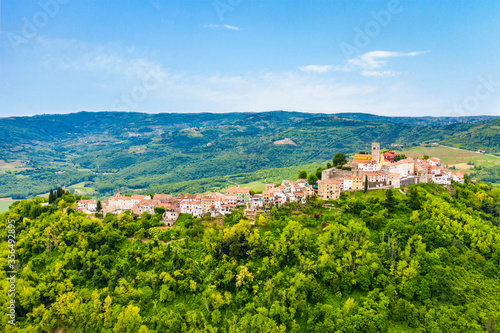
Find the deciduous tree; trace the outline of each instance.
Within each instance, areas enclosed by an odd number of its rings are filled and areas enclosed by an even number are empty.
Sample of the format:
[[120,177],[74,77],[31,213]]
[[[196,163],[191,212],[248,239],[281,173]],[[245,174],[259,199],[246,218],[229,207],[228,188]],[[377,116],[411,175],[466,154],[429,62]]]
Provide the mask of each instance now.
[[332,160],[334,166],[341,166],[347,163],[347,159],[345,154],[339,152],[339,153],[336,154]]

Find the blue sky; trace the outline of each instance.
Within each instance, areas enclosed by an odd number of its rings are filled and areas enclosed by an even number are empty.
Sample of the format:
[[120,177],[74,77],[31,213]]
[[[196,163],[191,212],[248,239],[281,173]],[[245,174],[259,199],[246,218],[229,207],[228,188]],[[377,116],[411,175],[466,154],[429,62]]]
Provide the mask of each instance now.
[[33,1],[1,0],[0,5],[0,116],[30,115],[45,113],[66,113],[80,111],[120,110],[148,112],[215,112],[280,110],[335,113],[340,112],[364,112],[382,115],[404,115],[460,116],[485,114],[500,115],[500,1],[377,1],[210,0],[204,1],[49,0]]

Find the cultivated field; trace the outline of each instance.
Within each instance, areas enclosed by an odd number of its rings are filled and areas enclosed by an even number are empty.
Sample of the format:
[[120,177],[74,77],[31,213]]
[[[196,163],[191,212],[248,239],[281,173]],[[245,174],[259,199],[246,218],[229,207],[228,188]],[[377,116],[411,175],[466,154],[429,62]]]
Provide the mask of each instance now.
[[496,164],[500,162],[500,157],[475,152],[451,147],[444,146],[426,147],[422,146],[420,147],[416,147],[401,151],[401,152],[407,156],[418,157],[422,158],[425,154],[431,157],[437,157],[441,159],[442,164],[450,168],[454,166],[456,169],[466,171],[472,167],[470,164],[485,166]]
[[91,196],[96,193],[95,192],[93,187],[85,187],[86,182],[82,182],[75,184],[68,187],[66,189],[71,191],[75,193],[73,194],[80,195]]
[[12,200],[11,198],[0,198],[0,213],[7,212],[9,208],[9,206],[16,200]]

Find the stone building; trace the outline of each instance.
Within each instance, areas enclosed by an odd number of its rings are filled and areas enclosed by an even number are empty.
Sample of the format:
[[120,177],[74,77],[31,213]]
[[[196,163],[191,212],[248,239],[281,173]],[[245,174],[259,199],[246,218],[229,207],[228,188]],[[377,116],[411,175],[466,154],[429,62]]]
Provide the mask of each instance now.
[[319,196],[324,200],[335,200],[339,198],[340,198],[341,190],[340,191],[341,185],[341,181],[336,179],[329,179],[325,180],[319,180],[318,183],[318,196]]

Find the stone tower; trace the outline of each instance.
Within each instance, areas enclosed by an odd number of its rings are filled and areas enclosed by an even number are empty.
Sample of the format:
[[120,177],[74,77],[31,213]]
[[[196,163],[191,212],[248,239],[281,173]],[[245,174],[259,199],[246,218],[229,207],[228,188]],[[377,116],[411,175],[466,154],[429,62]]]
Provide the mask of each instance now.
[[377,161],[375,162],[379,163],[380,157],[380,143],[374,143],[376,142],[372,143],[372,147],[371,156],[372,161]]

